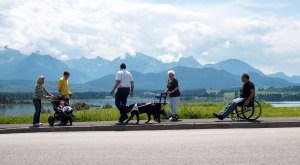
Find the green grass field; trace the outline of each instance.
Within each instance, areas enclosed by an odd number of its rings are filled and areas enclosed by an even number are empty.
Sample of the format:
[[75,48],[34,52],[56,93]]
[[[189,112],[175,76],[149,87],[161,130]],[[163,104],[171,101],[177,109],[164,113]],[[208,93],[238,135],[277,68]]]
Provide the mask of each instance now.
[[235,97],[235,92],[229,92],[231,93],[226,93],[224,94],[224,98],[229,99],[234,99]]
[[[181,119],[196,119],[211,118],[213,112],[218,112],[225,107],[227,103],[181,103],[179,107],[179,115]],[[119,116],[118,110],[114,109],[98,109],[96,110],[83,110],[75,112],[75,122],[99,121],[117,121]],[[262,103],[263,112],[262,113],[262,117],[293,117],[300,116],[300,107],[272,107],[270,104]],[[28,123],[32,123],[33,117],[32,115],[12,116],[6,116],[0,115],[0,124],[15,124]],[[41,114],[41,122],[46,123],[49,116],[54,114]],[[141,115],[141,119],[146,119],[146,115],[145,114]],[[169,114],[170,110],[168,105],[166,106],[166,110]]]

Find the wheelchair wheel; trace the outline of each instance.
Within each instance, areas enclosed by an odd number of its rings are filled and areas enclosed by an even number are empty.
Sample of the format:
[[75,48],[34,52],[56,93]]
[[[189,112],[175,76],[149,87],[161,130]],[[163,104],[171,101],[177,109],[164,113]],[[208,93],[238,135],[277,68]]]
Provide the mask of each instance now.
[[230,114],[230,118],[234,121],[240,120],[240,119],[237,113],[237,108],[234,110],[235,111]]
[[70,117],[69,121],[70,125],[71,127],[73,123],[73,117]]
[[244,118],[243,114],[242,116],[242,108],[238,107],[236,107],[234,111],[234,112],[231,113],[230,118],[234,121],[239,121],[247,118]]
[[52,116],[51,115],[48,119],[48,122],[50,126],[53,126],[55,121],[54,117]]
[[244,118],[245,119],[249,121],[254,121],[256,120],[261,116],[262,110],[260,103],[256,100],[254,100],[253,105],[249,106],[243,106],[242,109],[242,115]]

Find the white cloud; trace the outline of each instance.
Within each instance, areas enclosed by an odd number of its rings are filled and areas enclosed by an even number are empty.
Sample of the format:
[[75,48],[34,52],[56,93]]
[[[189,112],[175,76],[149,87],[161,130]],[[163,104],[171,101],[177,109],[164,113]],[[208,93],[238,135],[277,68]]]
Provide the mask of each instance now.
[[209,54],[209,52],[205,51],[201,53],[201,56],[208,56]]
[[300,20],[288,19],[286,20],[282,20],[277,22],[277,29],[275,29],[270,33],[267,34],[262,37],[262,40],[270,46],[266,49],[272,53],[276,54],[295,53],[299,53],[300,51],[300,46],[299,48],[300,42]]
[[[300,23],[299,16],[286,13],[282,15],[277,14],[288,10],[289,2],[281,3],[263,3],[256,1],[234,1],[230,3],[212,3],[198,2],[191,5],[187,3],[177,4],[171,0],[169,4],[164,4],[138,1],[120,0],[86,1],[80,0],[76,1],[62,0],[55,1],[49,0],[38,1],[34,0],[19,1],[15,0],[5,0],[0,2],[0,46],[7,45],[12,48],[18,49],[27,54],[37,51],[52,55],[60,59],[71,58],[77,58],[81,56],[92,57],[100,56],[111,60],[127,53],[134,55],[138,51],[153,55],[162,55],[156,57],[168,62],[177,60],[180,54],[187,56],[194,55],[200,62],[216,62],[229,58],[238,58],[256,66],[271,66],[262,70],[266,71],[281,70],[291,73],[297,73],[299,66],[286,59],[295,59],[300,53]],[[285,61],[287,66],[296,65],[290,69],[283,66],[276,66],[279,61]]]
[[164,54],[159,56],[158,55],[157,59],[165,63],[170,63],[176,61],[178,61],[182,56],[182,54]]
[[201,23],[202,22],[197,21],[194,21],[190,22],[183,22],[175,23],[175,24],[170,27],[172,27],[177,30],[183,33],[191,33],[189,32],[199,33],[205,35],[210,35],[210,36],[214,35],[215,32],[214,27],[210,27],[209,25]]
[[223,47],[226,48],[230,48],[231,44],[230,41],[227,41],[223,43]]
[[261,2],[256,2],[252,0],[236,0],[235,2],[238,4],[242,6],[249,7],[262,8],[266,9],[275,8],[275,9],[282,8],[286,6],[288,5],[285,3],[273,3],[275,2],[270,3],[266,3],[259,1]]
[[180,52],[184,50],[185,50],[185,46],[181,43],[177,35],[169,35],[171,36],[167,36],[162,39],[162,41],[161,45],[156,46],[159,48],[162,48],[166,50],[166,51],[173,52],[173,53]]
[[60,58],[64,60],[65,60],[69,58],[68,55],[62,54],[61,56],[60,54]]
[[121,55],[123,55],[127,53],[132,56],[135,56],[136,54],[135,50],[133,49],[134,48],[129,45],[125,43],[123,43],[120,45],[120,49],[122,53]]
[[161,55],[156,58],[159,60],[160,60],[165,63],[169,63],[176,60],[175,59],[175,58],[173,54],[163,54],[165,55]]

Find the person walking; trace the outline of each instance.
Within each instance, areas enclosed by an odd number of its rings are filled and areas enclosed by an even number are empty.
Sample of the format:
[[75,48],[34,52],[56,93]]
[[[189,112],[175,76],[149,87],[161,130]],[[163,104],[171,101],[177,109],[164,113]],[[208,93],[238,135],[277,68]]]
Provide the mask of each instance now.
[[124,106],[126,106],[127,102],[127,99],[130,93],[131,97],[133,97],[134,85],[134,83],[132,75],[127,69],[126,71],[126,64],[122,63],[120,66],[120,71],[117,72],[116,78],[116,82],[112,90],[111,89],[111,94],[114,95],[116,88],[117,90],[117,91],[115,95],[115,104],[119,111],[120,111],[120,115],[119,122],[122,123],[128,118],[126,110]]
[[175,77],[175,72],[173,70],[169,70],[168,73],[169,79],[167,85],[167,91],[165,91],[169,94],[170,100],[170,102],[172,114],[169,119],[171,121],[177,121],[179,119],[178,112],[178,105],[180,101],[180,97],[181,93],[179,89],[178,81]]
[[40,123],[40,115],[42,107],[41,103],[41,99],[48,98],[52,97],[53,95],[45,89],[44,85],[45,83],[45,78],[44,76],[40,76],[37,81],[35,88],[34,94],[33,97],[33,102],[35,109],[35,111],[33,119],[33,125],[34,127],[38,127],[42,125],[42,123]]
[[63,77],[60,78],[58,82],[58,86],[59,96],[63,98],[64,98],[64,99],[69,105],[69,101],[70,97],[72,94],[69,88],[69,82],[68,80],[70,76],[70,73],[67,71],[66,70],[63,74]]

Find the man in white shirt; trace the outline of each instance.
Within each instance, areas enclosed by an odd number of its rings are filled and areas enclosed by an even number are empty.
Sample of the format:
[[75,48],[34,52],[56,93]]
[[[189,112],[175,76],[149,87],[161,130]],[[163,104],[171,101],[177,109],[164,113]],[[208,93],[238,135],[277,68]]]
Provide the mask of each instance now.
[[116,82],[114,87],[111,92],[112,96],[117,88],[117,91],[115,97],[115,104],[118,109],[119,109],[120,113],[120,115],[119,122],[122,123],[128,118],[126,110],[124,109],[122,105],[126,105],[127,103],[127,99],[130,93],[131,97],[133,97],[134,84],[133,79],[133,78],[130,72],[126,70],[126,64],[122,63],[120,66],[120,72],[119,70],[116,76]]

